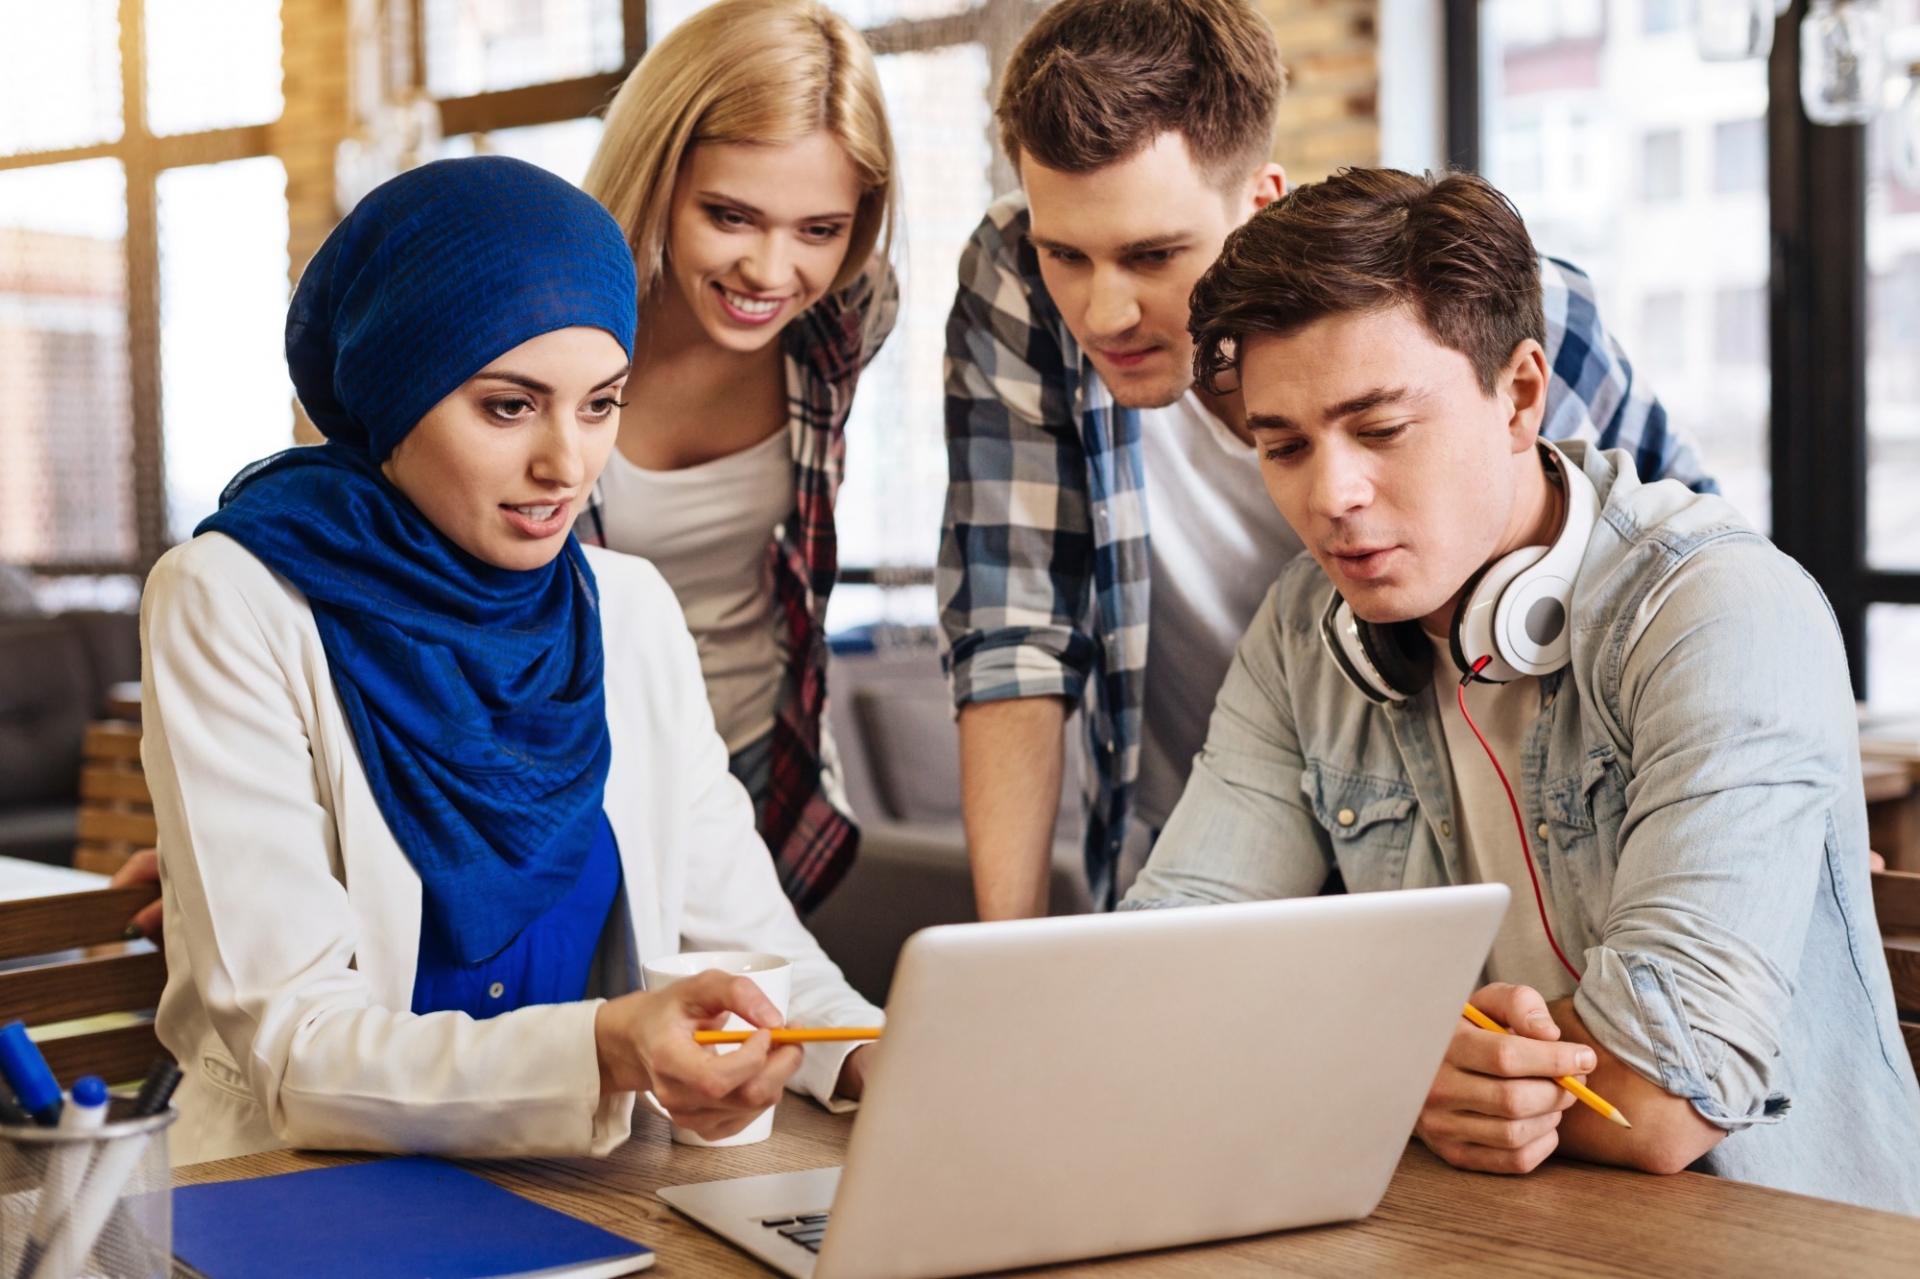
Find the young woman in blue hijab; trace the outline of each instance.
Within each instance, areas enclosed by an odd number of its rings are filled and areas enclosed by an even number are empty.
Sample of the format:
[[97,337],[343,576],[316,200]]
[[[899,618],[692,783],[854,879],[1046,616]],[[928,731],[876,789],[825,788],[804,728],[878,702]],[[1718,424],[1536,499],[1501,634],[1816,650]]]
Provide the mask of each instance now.
[[185,1163],[282,1145],[503,1155],[605,1153],[628,1137],[635,1095],[649,1089],[679,1123],[710,1139],[740,1130],[789,1086],[829,1103],[859,1095],[865,1053],[770,1047],[763,1036],[725,1056],[695,1046],[691,1033],[735,1013],[765,1027],[781,1018],[751,981],[710,973],[652,994],[636,990],[641,962],[685,949],[769,950],[793,960],[792,1018],[809,1024],[870,1024],[880,1014],[851,990],[790,909],[712,720],[694,647],[671,589],[645,560],[582,548],[570,530],[614,444],[635,323],[636,275],[622,232],[598,203],[546,172],[507,158],[433,163],[378,188],[338,227],[303,275],[290,308],[286,349],[296,391],[327,444],[282,453],[242,472],[213,517],[153,569],[143,605],[145,761],[159,823],[169,977],[156,1028],[185,1071],[172,1156]]

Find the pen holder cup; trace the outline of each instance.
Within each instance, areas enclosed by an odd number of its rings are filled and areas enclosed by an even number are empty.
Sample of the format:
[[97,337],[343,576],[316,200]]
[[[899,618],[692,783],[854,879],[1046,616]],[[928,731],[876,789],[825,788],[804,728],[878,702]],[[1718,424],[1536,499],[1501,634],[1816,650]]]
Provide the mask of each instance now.
[[121,1118],[132,1107],[130,1100],[114,1099],[105,1126],[90,1132],[0,1125],[0,1279],[166,1279],[171,1269],[171,1175],[166,1129],[178,1115],[172,1108],[149,1117]]

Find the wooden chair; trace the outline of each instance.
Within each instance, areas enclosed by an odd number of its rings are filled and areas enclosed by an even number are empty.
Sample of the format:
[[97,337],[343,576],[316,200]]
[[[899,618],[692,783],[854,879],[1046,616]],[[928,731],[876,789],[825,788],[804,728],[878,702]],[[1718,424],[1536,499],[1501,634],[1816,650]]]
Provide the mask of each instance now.
[[117,871],[135,850],[156,845],[157,827],[141,761],[138,686],[133,685],[131,695],[118,685],[109,696],[109,713],[131,718],[98,721],[89,726],[84,740],[77,841],[73,861],[75,868],[109,875]]
[[154,1032],[152,1014],[166,981],[165,955],[145,942],[127,943],[122,939],[130,916],[159,895],[157,885],[143,885],[0,902],[0,962],[0,981],[0,1025],[18,1018],[31,1029],[98,1018],[109,1023],[99,1028],[74,1026],[74,1032],[39,1041],[40,1048],[63,1087],[85,1073],[96,1075],[113,1084],[139,1081],[163,1051]]
[[1862,772],[1868,810],[1870,846],[1884,857],[1890,870],[1920,872],[1920,787],[1916,787],[1916,772],[1920,767],[1907,762],[1868,757],[1862,759]]
[[1874,901],[1902,1028],[1909,1053],[1920,1070],[1920,873],[1887,871],[1872,873]]

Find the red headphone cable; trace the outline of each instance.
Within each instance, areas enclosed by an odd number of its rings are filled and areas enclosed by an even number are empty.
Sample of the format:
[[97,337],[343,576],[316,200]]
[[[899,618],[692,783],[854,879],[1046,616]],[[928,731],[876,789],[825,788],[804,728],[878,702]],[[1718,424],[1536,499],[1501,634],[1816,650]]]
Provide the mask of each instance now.
[[1558,960],[1578,983],[1582,976],[1567,959],[1554,936],[1547,914],[1537,872],[1522,816],[1511,786],[1496,756],[1473,720],[1467,706],[1465,692],[1472,679],[1492,660],[1490,655],[1481,657],[1473,666],[1471,671],[1462,677],[1456,691],[1460,712],[1491,762],[1507,796],[1520,840],[1520,847],[1529,875],[1540,919],[1549,944]]

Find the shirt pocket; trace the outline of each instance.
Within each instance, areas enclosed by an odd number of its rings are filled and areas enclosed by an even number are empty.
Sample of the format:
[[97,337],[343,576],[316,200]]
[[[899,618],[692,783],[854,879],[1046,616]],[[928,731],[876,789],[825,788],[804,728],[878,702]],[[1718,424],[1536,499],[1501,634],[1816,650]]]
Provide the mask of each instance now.
[[1544,864],[1558,907],[1569,901],[1604,902],[1610,899],[1619,850],[1618,841],[1626,810],[1624,773],[1610,744],[1602,744],[1592,749],[1575,775],[1564,777],[1543,789],[1545,830],[1532,833],[1544,835],[1547,843]]
[[1416,824],[1416,803],[1414,789],[1402,779],[1345,771],[1316,760],[1302,774],[1301,787],[1319,824],[1325,829],[1349,891],[1374,891],[1401,887],[1406,861]]

